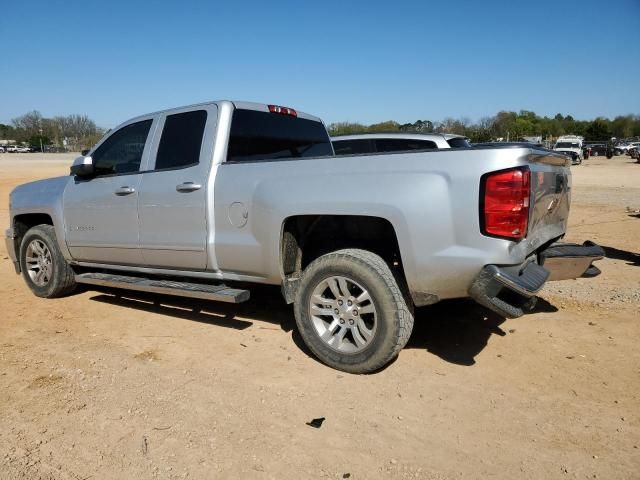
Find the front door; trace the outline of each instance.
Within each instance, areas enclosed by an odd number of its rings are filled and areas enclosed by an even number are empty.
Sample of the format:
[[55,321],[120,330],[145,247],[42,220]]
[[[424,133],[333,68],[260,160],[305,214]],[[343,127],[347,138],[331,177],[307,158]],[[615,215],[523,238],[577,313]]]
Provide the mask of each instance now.
[[150,169],[141,176],[138,210],[140,226],[140,242],[144,264],[151,267],[186,270],[204,270],[207,266],[207,194],[208,180],[213,154],[213,147],[217,118],[217,105],[209,105],[201,107],[177,110],[160,118],[151,155]]
[[96,175],[89,179],[76,179],[68,184],[64,194],[63,203],[66,237],[69,250],[74,260],[101,263],[142,265],[142,257],[139,245],[138,204],[138,191],[141,180],[141,165],[146,153],[146,147],[153,122],[150,118],[126,125],[116,131],[103,141],[92,154]]

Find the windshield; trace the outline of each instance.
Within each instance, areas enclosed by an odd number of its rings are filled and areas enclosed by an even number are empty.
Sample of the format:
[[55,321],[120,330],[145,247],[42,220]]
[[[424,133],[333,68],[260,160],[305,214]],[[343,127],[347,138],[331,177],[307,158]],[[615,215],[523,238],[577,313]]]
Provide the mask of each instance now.
[[580,148],[579,143],[575,142],[558,142],[555,148]]
[[467,148],[471,146],[467,138],[465,137],[455,137],[448,139],[447,142],[451,148]]

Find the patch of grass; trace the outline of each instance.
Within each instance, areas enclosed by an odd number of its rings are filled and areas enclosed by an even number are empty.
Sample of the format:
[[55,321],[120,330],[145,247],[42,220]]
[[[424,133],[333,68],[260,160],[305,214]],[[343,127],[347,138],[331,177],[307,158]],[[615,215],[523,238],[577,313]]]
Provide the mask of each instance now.
[[45,375],[36,377],[29,385],[30,388],[44,388],[54,386],[63,381],[63,377],[59,375],[52,374],[47,376]]
[[147,349],[133,356],[137,359],[139,360],[154,361],[156,361],[160,359],[160,358],[157,351],[154,349]]

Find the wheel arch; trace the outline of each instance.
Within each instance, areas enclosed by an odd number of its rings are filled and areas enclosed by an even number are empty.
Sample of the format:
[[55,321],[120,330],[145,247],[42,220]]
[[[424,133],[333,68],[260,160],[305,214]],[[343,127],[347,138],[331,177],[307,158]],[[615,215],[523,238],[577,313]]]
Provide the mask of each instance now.
[[[11,222],[11,226],[13,230],[13,239],[15,251],[19,259],[22,240],[27,231],[36,226],[44,224],[48,225],[55,226],[53,220],[52,216],[46,213],[24,213],[22,214],[18,214],[13,217]],[[19,272],[21,269],[19,261],[16,266]]]
[[400,282],[406,283],[405,274],[397,234],[391,222],[383,217],[362,215],[297,215],[288,217],[282,221],[280,233],[280,260],[279,264],[283,281],[283,294],[287,303],[292,303],[295,297],[301,272],[315,259],[330,252],[348,248],[355,248],[369,251],[378,255],[384,260]]

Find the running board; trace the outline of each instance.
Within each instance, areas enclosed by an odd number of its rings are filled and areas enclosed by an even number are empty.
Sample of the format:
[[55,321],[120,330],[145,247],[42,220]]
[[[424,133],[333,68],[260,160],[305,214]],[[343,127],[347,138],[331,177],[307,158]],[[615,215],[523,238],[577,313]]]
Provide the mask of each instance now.
[[250,296],[249,290],[236,289],[223,285],[204,284],[152,279],[139,277],[101,273],[83,273],[75,276],[75,281],[79,283],[155,293],[233,303],[240,303],[248,300]]

